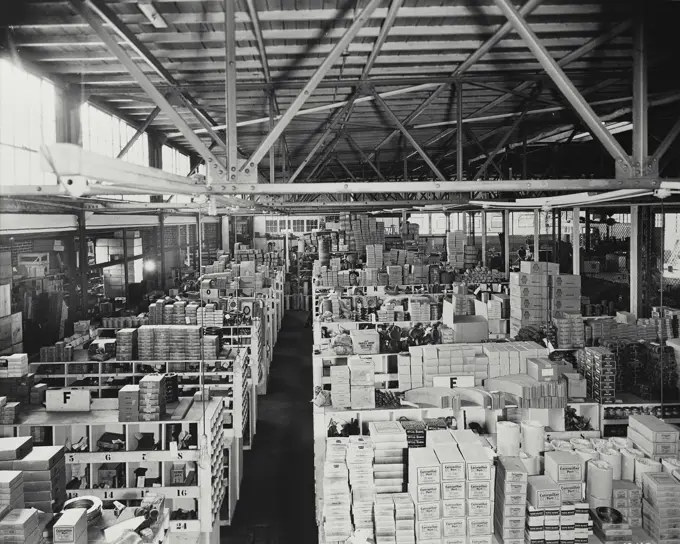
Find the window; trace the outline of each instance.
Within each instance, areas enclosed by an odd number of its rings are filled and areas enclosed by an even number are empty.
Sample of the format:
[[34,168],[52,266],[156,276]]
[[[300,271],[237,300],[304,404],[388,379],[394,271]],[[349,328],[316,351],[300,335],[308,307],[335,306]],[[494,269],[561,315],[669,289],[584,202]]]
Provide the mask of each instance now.
[[290,228],[290,221],[285,219],[281,219],[280,221],[279,219],[279,230],[282,231],[286,230]]
[[495,232],[502,232],[503,228],[503,218],[502,214],[488,214],[487,227],[490,231]]
[[288,221],[290,225],[292,222],[292,231],[297,233],[301,233],[304,232],[305,222],[303,219],[293,219],[292,221]]
[[309,231],[320,228],[319,227],[319,223],[318,219],[308,219],[307,222],[307,226],[306,230]]
[[[136,133],[136,129],[121,119],[105,112],[87,103],[81,109],[82,144],[84,149],[110,157],[117,157],[121,150]],[[148,145],[148,135],[144,132],[121,159],[138,165],[149,166]]]
[[432,213],[431,216],[431,224],[432,228],[431,230],[431,234],[437,234],[442,235],[446,233],[446,226],[447,218],[444,213]]
[[56,95],[54,86],[49,82],[26,72],[6,59],[0,59],[0,185],[38,185],[55,182],[55,175],[43,171],[38,151],[43,144],[52,144],[56,142],[56,110],[55,103]]
[[167,145],[163,145],[162,150],[162,169],[167,172],[182,176],[186,176],[190,171],[190,157]]
[[409,220],[411,224],[419,224],[419,235],[426,235],[430,234],[429,218],[429,214],[412,214]]
[[279,232],[278,231],[278,220],[269,220],[269,219],[265,221],[265,232],[270,234]]

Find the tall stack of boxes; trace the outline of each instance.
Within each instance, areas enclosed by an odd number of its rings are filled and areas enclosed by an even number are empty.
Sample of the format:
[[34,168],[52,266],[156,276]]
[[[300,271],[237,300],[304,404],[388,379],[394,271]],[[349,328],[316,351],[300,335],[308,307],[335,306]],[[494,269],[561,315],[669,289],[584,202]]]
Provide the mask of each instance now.
[[524,544],[524,535],[526,523],[526,504],[528,473],[520,458],[503,456],[498,460],[495,487],[494,525],[499,541],[503,544]]
[[128,384],[119,390],[118,395],[118,406],[119,422],[134,422],[139,421],[139,409],[140,389],[139,385]]
[[11,313],[12,285],[12,271],[11,252],[0,252],[0,355],[9,355],[23,352],[23,345],[22,312]]
[[[545,453],[545,474],[551,478],[556,484],[560,491],[560,497],[563,502],[579,502],[584,498],[585,485],[586,467],[581,458],[578,454],[572,451],[554,451]],[[587,490],[592,494],[599,493],[596,490]],[[606,491],[604,491],[607,497],[610,494]]]
[[156,375],[145,375],[139,382],[139,419],[142,421],[159,421],[165,413],[166,407],[166,379],[165,375]]
[[643,527],[653,540],[660,543],[667,542],[674,542],[680,539],[680,515],[678,515],[678,505],[680,501],[680,483],[668,473],[658,472],[660,473],[648,472],[643,475],[642,484],[642,500]]
[[561,492],[556,482],[547,475],[527,476],[527,511],[525,533],[525,543],[530,544],[535,544],[539,542],[556,541],[560,540],[559,528],[560,524]]
[[137,354],[137,328],[125,328],[117,331],[116,334],[116,361],[129,361],[136,360]]
[[372,357],[350,356],[348,360],[348,366],[350,373],[350,396],[352,409],[366,409],[375,408],[375,364]]
[[331,389],[331,397],[333,408],[349,408],[352,406],[351,401],[350,368],[346,365],[335,365],[330,367]]
[[366,267],[371,268],[382,269],[384,264],[384,260],[383,253],[384,249],[382,245],[374,245],[366,245]]
[[64,446],[42,446],[34,448],[22,458],[13,461],[13,470],[24,471],[24,501],[27,508],[32,507],[47,513],[60,511],[66,499],[66,478],[64,450]]
[[577,353],[578,366],[579,372],[586,377],[587,383],[587,393],[589,398],[593,398],[597,402],[604,404],[612,404],[615,402],[616,384],[616,368],[617,366],[616,355],[608,349],[603,347],[588,347]]
[[558,270],[557,273],[549,275],[549,288],[552,313],[557,312],[580,313],[581,309],[581,277],[578,275],[573,275],[559,274]]
[[632,527],[642,527],[642,496],[641,489],[633,482],[629,480],[613,480],[612,507],[618,510],[622,514],[624,521]]
[[43,538],[39,523],[39,514],[37,509],[33,508],[27,508],[25,509],[15,509],[9,512],[0,522],[0,540],[5,544],[38,544],[42,542]]
[[408,449],[408,487],[409,493],[415,505],[416,541],[420,543],[440,539],[442,535],[442,525],[441,464],[432,448]]
[[[467,525],[465,517],[468,512],[472,513],[479,510],[473,502],[472,509],[468,511],[467,496],[467,489],[465,461],[452,436],[447,433],[451,439],[445,438],[446,434],[441,434],[434,446],[434,452],[441,466],[441,497],[442,535],[445,539],[457,537],[465,539],[467,532]],[[430,437],[428,432],[428,441]]]
[[24,482],[23,473],[19,471],[9,470],[0,470],[0,511],[8,507],[11,509],[20,508],[24,508]]
[[378,494],[403,492],[406,479],[406,468],[408,443],[406,433],[402,426],[397,421],[377,421],[368,423],[369,434],[374,450],[374,478],[376,490]]
[[547,274],[541,273],[534,274],[522,272],[514,273],[510,274],[510,336],[516,336],[522,328],[543,325],[549,321],[548,278]]
[[354,525],[354,529],[368,531],[372,533],[374,529],[374,515],[375,490],[373,470],[374,451],[369,438],[360,436],[350,436],[346,456],[346,463],[348,468],[349,480],[352,496],[352,504],[351,508]]
[[349,474],[346,459],[348,439],[330,440],[327,443],[323,482],[323,526],[326,542],[332,542],[337,541],[344,542],[352,535],[352,524],[350,512],[351,504],[351,496],[349,484]]

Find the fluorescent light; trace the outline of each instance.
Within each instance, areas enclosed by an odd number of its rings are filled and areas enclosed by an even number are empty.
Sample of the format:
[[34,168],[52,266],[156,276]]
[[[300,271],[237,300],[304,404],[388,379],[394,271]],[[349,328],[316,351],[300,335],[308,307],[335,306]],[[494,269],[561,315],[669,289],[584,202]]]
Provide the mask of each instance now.
[[166,29],[168,26],[167,22],[166,22],[153,4],[151,0],[139,0],[138,5],[139,8],[153,26],[158,29]]

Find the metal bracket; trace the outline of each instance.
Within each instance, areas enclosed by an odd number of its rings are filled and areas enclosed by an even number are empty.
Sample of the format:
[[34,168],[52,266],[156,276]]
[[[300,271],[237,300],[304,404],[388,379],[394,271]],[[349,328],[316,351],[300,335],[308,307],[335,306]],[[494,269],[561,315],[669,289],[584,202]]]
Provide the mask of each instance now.
[[255,184],[259,183],[258,174],[258,169],[257,165],[243,168],[248,159],[240,158],[237,161],[237,167],[232,167],[232,171],[228,176],[219,168],[211,168],[207,169],[208,181],[207,185],[209,190],[211,185],[214,185],[227,182],[234,183]]
[[648,178],[658,176],[658,162],[654,157],[650,156],[645,158],[642,165],[631,156],[630,160],[632,168],[630,167],[622,161],[616,160],[615,163],[615,175],[616,179],[643,177]]

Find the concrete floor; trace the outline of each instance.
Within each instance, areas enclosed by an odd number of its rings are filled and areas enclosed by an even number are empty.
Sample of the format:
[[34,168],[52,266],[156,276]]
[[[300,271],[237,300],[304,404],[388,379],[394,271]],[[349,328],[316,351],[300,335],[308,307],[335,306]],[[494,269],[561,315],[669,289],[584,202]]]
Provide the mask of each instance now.
[[312,395],[312,330],[304,327],[307,312],[291,311],[285,315],[271,366],[267,395],[258,397],[258,414],[257,431],[251,451],[244,452],[244,476],[232,526],[222,530],[222,544],[311,544],[317,542],[317,529],[315,521],[313,455],[312,408],[310,402]]

